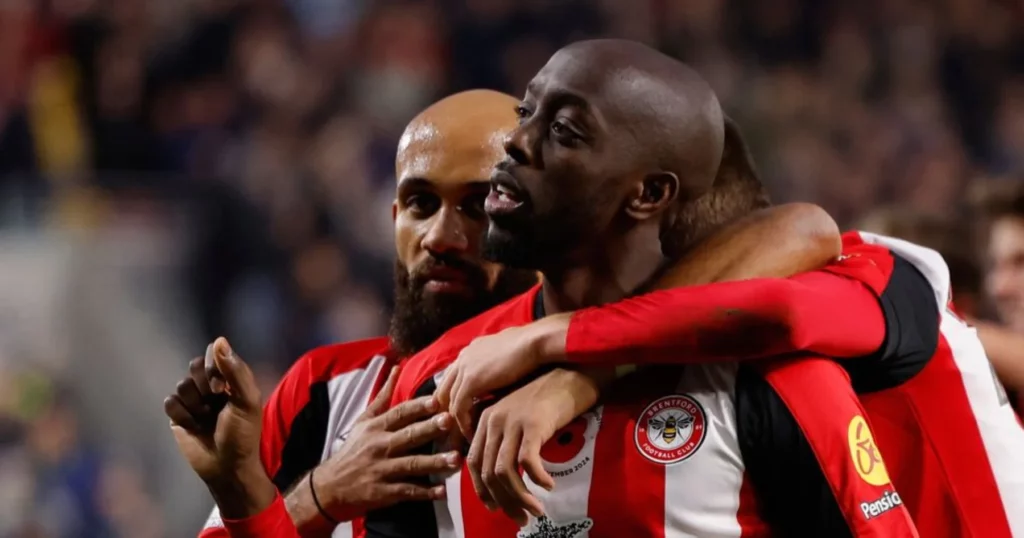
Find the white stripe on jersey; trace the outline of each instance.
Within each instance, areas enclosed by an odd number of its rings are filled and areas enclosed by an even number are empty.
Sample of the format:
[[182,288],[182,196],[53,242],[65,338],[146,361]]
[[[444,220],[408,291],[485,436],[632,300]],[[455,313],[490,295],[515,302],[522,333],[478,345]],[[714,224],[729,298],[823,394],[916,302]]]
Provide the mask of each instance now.
[[[529,477],[524,475],[524,481],[529,490],[537,497],[544,507],[546,515],[553,521],[562,523],[578,521],[587,526],[589,499],[594,471],[596,442],[604,408],[601,406],[583,415],[586,424],[583,435],[584,444],[580,452],[567,462],[558,464],[544,462],[542,467],[554,477],[556,486],[552,491],[548,491],[532,482]],[[615,484],[605,484],[598,487],[615,488]],[[589,535],[585,533],[580,537]]]
[[[465,538],[465,533],[462,512],[461,497],[462,493],[461,482],[462,475],[460,471],[449,476],[443,478],[445,484],[446,498],[434,501],[433,504],[438,532],[438,538]],[[433,378],[436,386],[440,385],[447,369],[436,372]],[[435,447],[435,452],[440,453],[447,451],[451,448],[438,443]],[[439,484],[443,479],[437,476],[432,476],[432,481]]]
[[739,538],[742,532],[737,516],[745,466],[742,459],[738,438],[734,395],[737,366],[733,364],[686,367],[687,373],[678,387],[679,393],[690,395],[702,405],[708,418],[708,425],[703,445],[685,461],[666,466],[665,489],[665,538],[703,537]]
[[1024,536],[1024,462],[1019,458],[1024,452],[1024,433],[1012,408],[1002,395],[1002,387],[994,376],[992,367],[975,330],[965,324],[946,308],[952,292],[948,267],[937,252],[902,240],[861,232],[865,242],[882,245],[907,260],[925,276],[935,291],[941,314],[941,334],[949,345],[956,365],[960,372],[973,413],[977,422],[1013,535]]
[[[665,473],[664,509],[665,513],[664,534],[665,538],[739,538],[742,531],[737,518],[744,472],[736,428],[735,395],[736,364],[688,366],[681,370],[679,383],[663,394],[652,394],[651,401],[670,396],[685,395],[697,401],[703,409],[706,431],[703,443],[685,460],[662,466]],[[608,406],[600,406],[582,416],[586,422],[583,446],[571,460],[559,464],[544,462],[544,468],[554,477],[556,485],[550,493],[523,476],[527,487],[543,504],[550,525],[561,528],[573,525],[580,529],[572,538],[607,537],[610,529],[592,529],[592,510],[607,510],[616,503],[616,484],[595,484],[593,480],[595,465],[603,465],[594,459],[597,444],[633,438],[636,421],[629,421],[626,431],[602,430],[602,418],[608,410]],[[462,491],[462,469],[446,479],[447,493],[445,500],[434,502],[440,538],[482,538],[478,536],[466,536],[462,518],[463,495],[475,496],[475,491]],[[539,530],[540,522],[533,518],[521,532],[521,536],[550,535]],[[590,507],[592,489],[602,497],[598,507]],[[631,444],[626,450],[640,450]],[[618,462],[602,462],[606,465]]]
[[[327,389],[329,400],[329,411],[325,443],[322,451],[321,462],[340,450],[348,433],[353,427],[357,419],[367,408],[374,387],[388,361],[386,357],[378,355],[372,358],[365,368],[348,371],[338,375],[327,381]],[[354,534],[352,523],[344,522],[337,526],[331,535],[332,538],[353,538]],[[223,528],[223,523],[218,508],[215,506],[203,529]]]

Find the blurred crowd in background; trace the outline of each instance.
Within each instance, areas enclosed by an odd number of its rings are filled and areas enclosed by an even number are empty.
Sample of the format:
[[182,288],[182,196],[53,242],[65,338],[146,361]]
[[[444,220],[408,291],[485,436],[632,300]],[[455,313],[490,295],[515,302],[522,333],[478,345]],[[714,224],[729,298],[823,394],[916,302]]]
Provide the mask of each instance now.
[[[886,206],[893,215],[931,214],[962,234],[961,251],[973,246],[967,200],[977,184],[1019,181],[1024,175],[1024,4],[991,0],[630,0],[409,0],[4,0],[0,13],[0,538],[134,537],[190,536],[199,527],[211,501],[174,452],[160,402],[192,358],[221,333],[257,368],[268,390],[292,360],[313,346],[385,333],[392,282],[391,205],[395,144],[406,122],[429,102],[454,91],[485,86],[521,96],[527,81],[556,49],[571,41],[598,36],[626,37],[650,43],[694,66],[710,81],[726,108],[743,128],[775,201],[804,200],[822,204],[845,228]],[[984,261],[970,252],[966,264]]]

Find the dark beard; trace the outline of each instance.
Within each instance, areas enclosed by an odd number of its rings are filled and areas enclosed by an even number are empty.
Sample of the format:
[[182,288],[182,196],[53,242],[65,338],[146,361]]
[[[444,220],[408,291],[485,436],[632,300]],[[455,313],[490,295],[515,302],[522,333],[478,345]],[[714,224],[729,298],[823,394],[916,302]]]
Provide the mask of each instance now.
[[536,272],[502,268],[493,290],[487,291],[486,278],[482,271],[475,267],[467,267],[466,263],[447,260],[443,262],[468,270],[470,277],[470,285],[475,294],[469,296],[441,294],[428,294],[424,292],[425,280],[414,278],[400,262],[395,263],[395,305],[391,320],[389,334],[392,349],[402,357],[412,356],[428,346],[450,329],[524,292],[537,283]]

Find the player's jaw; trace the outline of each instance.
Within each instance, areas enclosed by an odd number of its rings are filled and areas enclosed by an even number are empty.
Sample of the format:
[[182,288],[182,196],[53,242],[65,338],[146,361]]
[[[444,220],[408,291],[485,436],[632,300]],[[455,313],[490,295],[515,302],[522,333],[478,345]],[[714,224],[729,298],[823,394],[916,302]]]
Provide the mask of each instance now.
[[430,256],[411,271],[398,260],[395,266],[395,303],[389,332],[392,348],[402,356],[409,356],[426,347],[448,330],[525,291],[538,280],[533,272],[512,270],[484,262],[475,262],[452,255]]
[[515,160],[513,150],[507,158],[495,166],[491,179],[491,190],[484,207],[490,222],[483,243],[483,257],[489,261],[519,269],[546,270],[558,265],[595,235],[606,219],[599,214],[603,202],[590,195],[576,178],[580,175],[572,167],[554,163],[542,170]]

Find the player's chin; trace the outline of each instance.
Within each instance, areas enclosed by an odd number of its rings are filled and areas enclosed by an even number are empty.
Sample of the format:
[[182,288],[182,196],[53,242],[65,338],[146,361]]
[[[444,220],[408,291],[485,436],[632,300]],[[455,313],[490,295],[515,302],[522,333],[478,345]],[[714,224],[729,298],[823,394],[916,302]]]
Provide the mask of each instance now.
[[492,221],[485,236],[482,252],[484,259],[500,264],[508,268],[519,269],[535,269],[538,265],[535,255],[537,251],[533,235],[525,224]]

